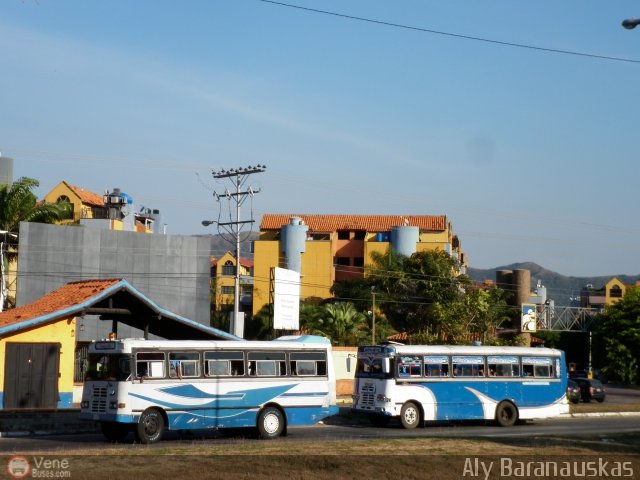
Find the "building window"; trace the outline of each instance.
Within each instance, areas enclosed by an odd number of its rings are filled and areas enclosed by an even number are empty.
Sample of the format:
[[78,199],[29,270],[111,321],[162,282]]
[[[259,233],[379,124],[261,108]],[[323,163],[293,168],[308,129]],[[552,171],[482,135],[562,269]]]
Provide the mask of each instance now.
[[222,267],[222,269],[221,274],[225,276],[234,276],[235,274],[235,266],[231,261],[227,261]]
[[353,266],[356,267],[364,267],[364,258],[362,257],[354,257],[353,262]]
[[233,295],[235,290],[235,287],[233,286],[222,286],[221,289],[221,293],[224,295]]
[[609,294],[611,298],[622,298],[622,289],[617,285],[615,285],[610,289]]
[[350,231],[346,230],[338,230],[337,235],[338,233],[338,240],[349,240],[350,238]]
[[362,230],[358,230],[354,232],[354,240],[365,240],[366,236],[366,231]]
[[349,266],[350,264],[350,258],[348,257],[336,257],[336,265],[345,266]]

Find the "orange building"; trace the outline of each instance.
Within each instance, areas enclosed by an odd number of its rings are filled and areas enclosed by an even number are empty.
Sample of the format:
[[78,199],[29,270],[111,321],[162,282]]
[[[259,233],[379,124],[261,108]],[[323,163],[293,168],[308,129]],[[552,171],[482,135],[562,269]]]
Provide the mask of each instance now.
[[351,215],[309,215],[267,214],[262,217],[259,237],[254,243],[254,273],[253,310],[254,314],[270,301],[271,271],[275,266],[297,271],[301,274],[301,284],[300,295],[302,300],[314,298],[319,300],[331,298],[330,290],[334,282],[362,277],[366,266],[370,266],[372,252],[384,253],[390,248],[401,254],[408,256],[417,252],[429,250],[443,250],[459,261],[461,273],[465,273],[467,265],[466,255],[462,252],[460,242],[445,216]]

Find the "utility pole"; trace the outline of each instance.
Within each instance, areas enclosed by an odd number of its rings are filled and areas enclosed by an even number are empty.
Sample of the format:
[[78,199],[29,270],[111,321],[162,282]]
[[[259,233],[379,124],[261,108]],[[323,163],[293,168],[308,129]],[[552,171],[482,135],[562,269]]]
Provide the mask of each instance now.
[[372,345],[376,345],[377,344],[376,339],[376,329],[375,308],[376,308],[375,301],[375,286],[371,286],[372,304]]
[[233,191],[226,189],[224,194],[213,193],[219,203],[222,198],[226,198],[229,203],[231,217],[231,207],[235,205],[235,221],[224,222],[203,220],[202,226],[208,226],[212,224],[217,224],[219,233],[225,232],[231,236],[235,244],[235,261],[234,305],[233,316],[230,326],[230,333],[240,337],[244,336],[244,320],[240,315],[239,309],[240,295],[240,249],[241,241],[240,234],[243,226],[254,223],[253,218],[245,221],[240,220],[240,208],[247,198],[253,197],[255,193],[259,193],[259,189],[250,188],[242,190],[250,174],[265,172],[267,166],[258,164],[256,167],[252,166],[226,170],[212,171],[213,179],[229,179],[233,187]]

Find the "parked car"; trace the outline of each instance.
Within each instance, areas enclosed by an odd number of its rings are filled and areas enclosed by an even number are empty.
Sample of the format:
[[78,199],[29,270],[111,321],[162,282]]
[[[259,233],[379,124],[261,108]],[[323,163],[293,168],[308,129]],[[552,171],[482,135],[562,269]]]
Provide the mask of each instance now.
[[580,386],[573,380],[569,379],[567,386],[567,393],[566,393],[568,401],[575,404],[579,402],[581,397],[581,393]]
[[604,388],[600,380],[584,378],[574,378],[573,380],[579,385],[581,393],[581,399],[585,402],[589,403],[592,399],[597,401],[600,403],[605,400],[606,393]]

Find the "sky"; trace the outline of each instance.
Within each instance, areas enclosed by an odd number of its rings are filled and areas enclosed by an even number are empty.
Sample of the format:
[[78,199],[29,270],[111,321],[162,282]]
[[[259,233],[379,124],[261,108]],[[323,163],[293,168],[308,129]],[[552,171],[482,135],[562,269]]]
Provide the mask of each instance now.
[[375,0],[289,0],[286,4],[256,0],[135,0],[6,0],[0,3],[0,153],[14,159],[13,177],[34,177],[41,183],[36,193],[41,198],[62,180],[97,193],[118,188],[132,196],[137,206],[161,210],[168,234],[217,234],[216,226],[202,227],[204,219],[231,219],[227,202],[214,197],[232,185],[211,175],[221,169],[266,165],[265,172],[251,175],[244,186],[258,192],[242,204],[241,220],[255,219],[254,230],[265,213],[314,214],[447,215],[472,268],[493,268],[527,260],[568,276],[640,274],[639,173],[637,145],[640,122],[640,30],[623,30],[621,20],[640,16],[640,4],[627,0],[608,2],[585,0],[489,1]]

